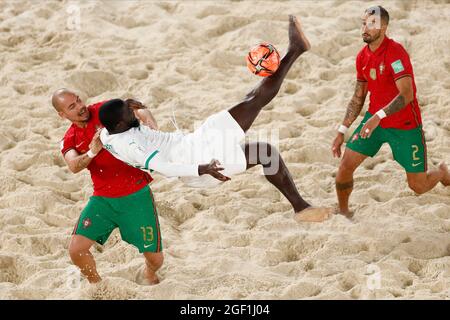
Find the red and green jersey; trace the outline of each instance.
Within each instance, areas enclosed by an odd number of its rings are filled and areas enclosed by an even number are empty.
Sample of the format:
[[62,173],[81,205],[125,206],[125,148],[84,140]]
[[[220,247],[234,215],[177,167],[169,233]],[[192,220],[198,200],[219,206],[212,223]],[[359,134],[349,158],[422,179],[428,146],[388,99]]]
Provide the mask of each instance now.
[[416,96],[416,88],[413,70],[410,59],[408,54],[402,45],[387,37],[386,36],[379,48],[373,53],[367,44],[358,54],[356,60],[357,80],[367,82],[370,95],[369,113],[373,114],[385,107],[398,96],[399,91],[396,86],[395,81],[408,76],[412,78],[414,96],[414,100],[408,105],[401,110],[381,120],[380,125],[383,128],[394,128],[407,130],[416,128],[422,124],[421,115]]
[[[132,167],[117,159],[106,150],[102,149],[90,163],[87,168],[90,172],[93,184],[94,196],[100,196],[113,198],[126,196],[136,192],[146,186],[152,179],[149,174],[136,168]],[[95,133],[98,128],[103,128],[98,115],[100,107],[105,102],[101,102],[87,106],[90,113],[90,118],[85,128],[81,128],[74,124],[68,129],[61,144],[61,151],[63,155],[71,149],[75,150],[80,154],[86,153],[89,149],[89,145]]]

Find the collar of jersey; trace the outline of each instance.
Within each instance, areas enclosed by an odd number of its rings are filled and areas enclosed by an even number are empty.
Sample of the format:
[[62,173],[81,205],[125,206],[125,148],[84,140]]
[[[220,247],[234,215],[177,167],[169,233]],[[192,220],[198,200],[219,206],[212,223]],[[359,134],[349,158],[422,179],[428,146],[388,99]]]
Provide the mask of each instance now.
[[390,40],[390,38],[388,38],[385,34],[385,37],[383,41],[379,47],[373,52],[370,50],[369,45],[367,45],[367,49],[370,54],[370,55],[374,55],[378,56],[382,54],[386,48]]

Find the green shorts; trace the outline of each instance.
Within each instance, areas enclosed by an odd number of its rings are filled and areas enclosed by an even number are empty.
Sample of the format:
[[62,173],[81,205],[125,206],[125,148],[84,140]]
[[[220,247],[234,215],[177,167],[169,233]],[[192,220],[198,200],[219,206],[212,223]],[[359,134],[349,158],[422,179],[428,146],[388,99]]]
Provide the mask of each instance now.
[[390,128],[383,128],[379,126],[374,130],[370,138],[362,139],[359,134],[366,121],[373,115],[367,112],[361,123],[347,142],[346,147],[361,154],[372,157],[378,152],[383,144],[387,142],[390,146],[395,160],[409,173],[415,173],[426,172],[427,168],[427,151],[422,126],[409,130],[405,130]]
[[140,190],[127,196],[116,198],[112,198],[96,196],[92,196],[81,214],[78,222],[74,230],[73,234],[82,235],[103,245],[107,240],[113,230],[118,227],[123,240],[137,247],[141,253],[146,252],[158,252],[162,251],[162,246],[160,229],[157,212],[154,202],[152,193],[148,185]]

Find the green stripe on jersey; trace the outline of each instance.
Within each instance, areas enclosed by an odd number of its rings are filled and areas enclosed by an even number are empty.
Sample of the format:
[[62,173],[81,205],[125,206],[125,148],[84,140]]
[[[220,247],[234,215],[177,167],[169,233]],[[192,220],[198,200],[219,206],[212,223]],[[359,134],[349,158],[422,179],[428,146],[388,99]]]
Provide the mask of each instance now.
[[148,164],[151,159],[160,151],[158,150],[157,150],[153,152],[147,159],[145,163],[145,167],[143,168],[148,169]]

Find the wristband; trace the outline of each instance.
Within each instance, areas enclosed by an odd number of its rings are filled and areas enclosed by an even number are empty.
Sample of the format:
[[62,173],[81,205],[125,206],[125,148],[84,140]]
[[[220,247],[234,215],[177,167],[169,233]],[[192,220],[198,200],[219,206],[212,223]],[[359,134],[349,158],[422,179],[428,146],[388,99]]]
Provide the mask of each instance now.
[[87,156],[92,159],[93,158],[98,154],[96,153],[94,154],[90,149],[87,153]]
[[385,118],[387,116],[384,110],[382,109],[380,109],[380,110],[376,112],[376,115],[381,119]]
[[343,134],[344,134],[348,131],[348,127],[347,127],[344,125],[340,125],[337,131]]

